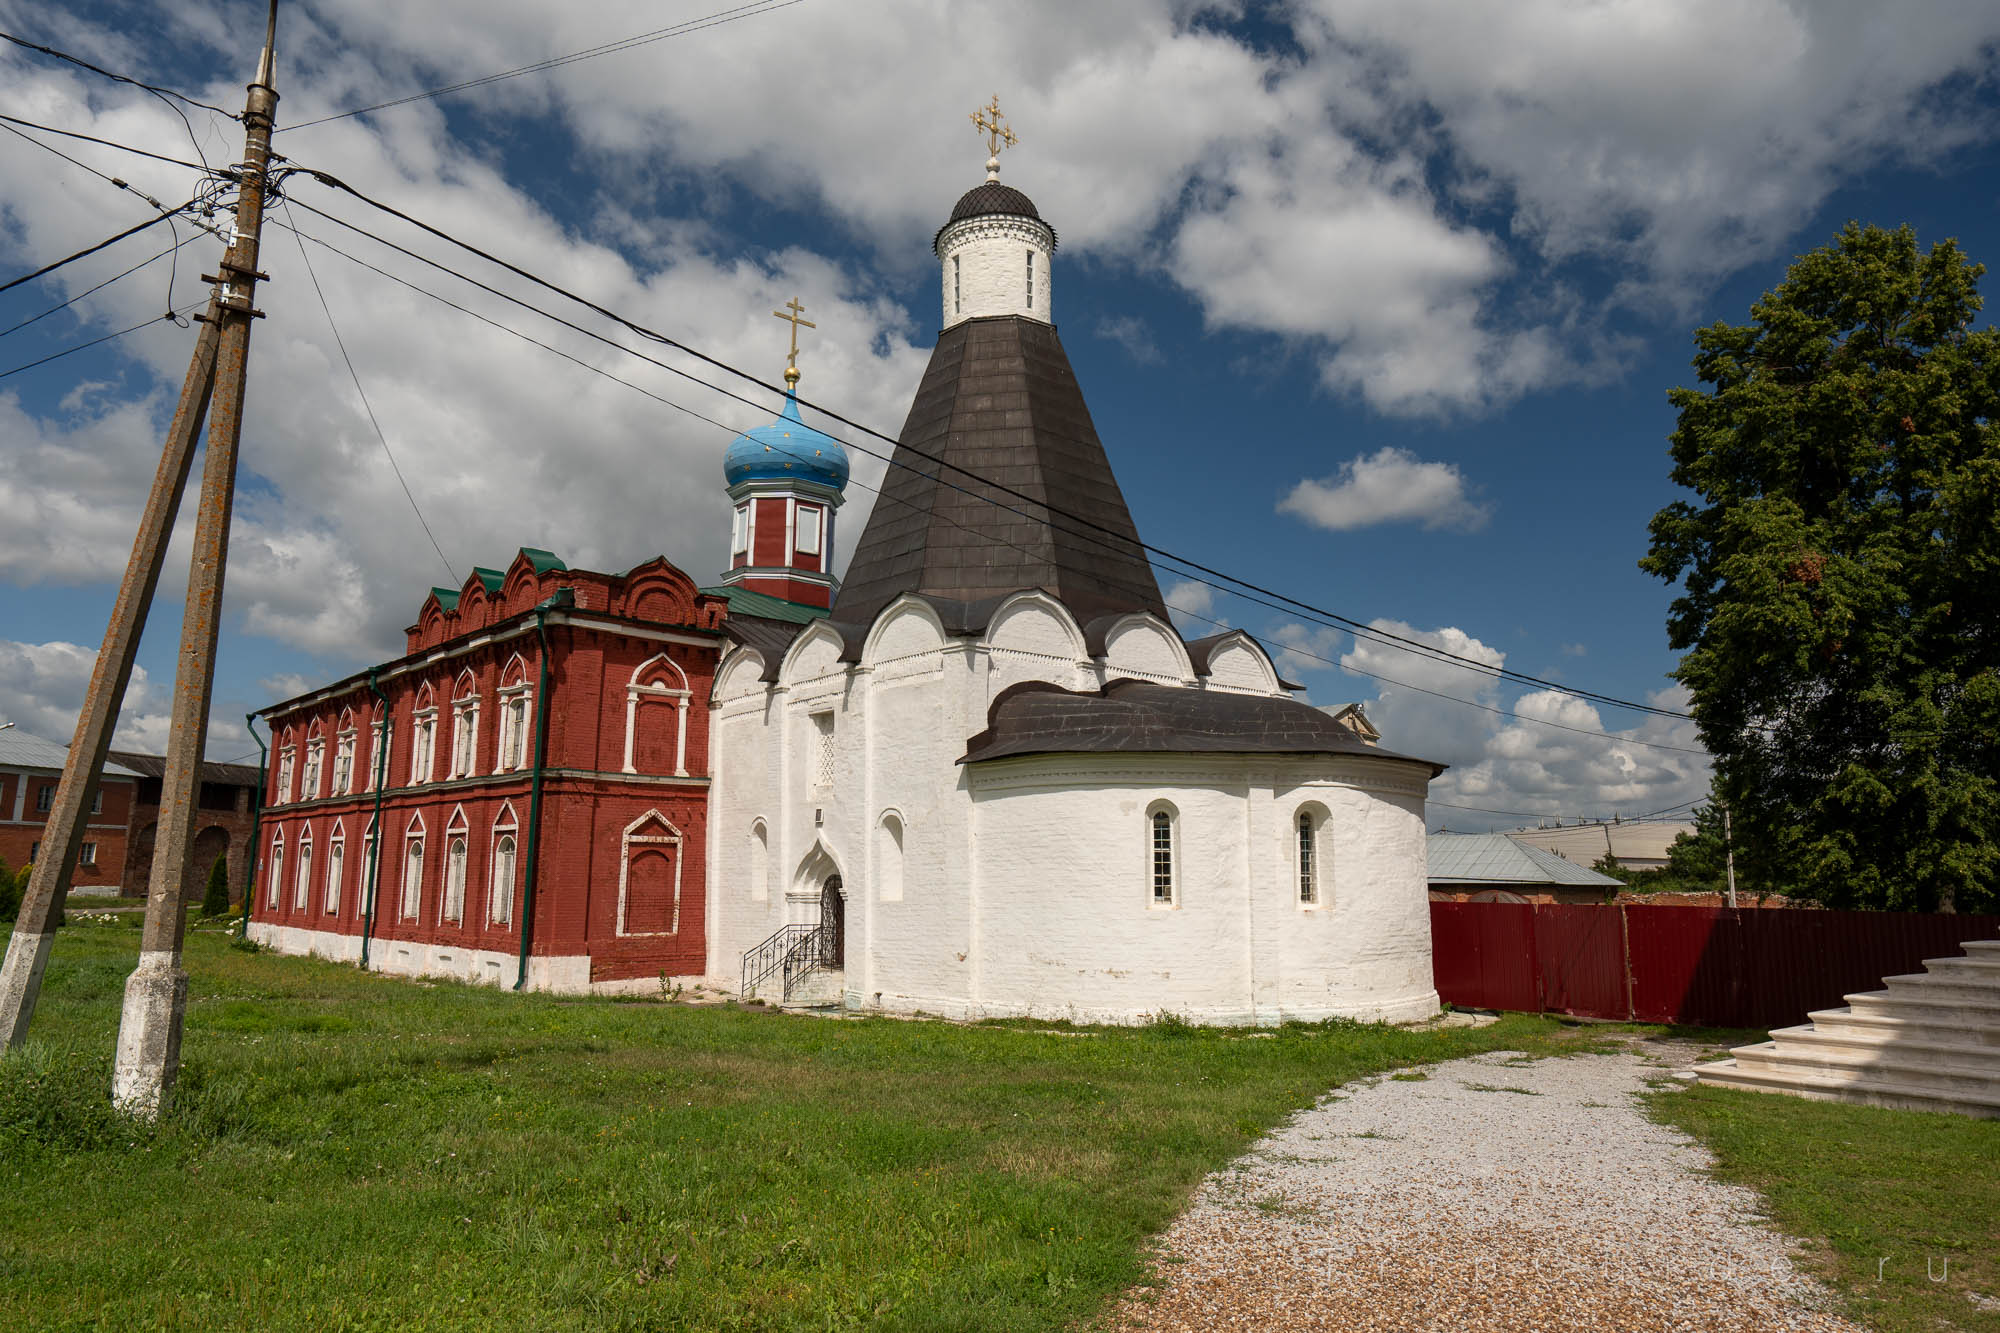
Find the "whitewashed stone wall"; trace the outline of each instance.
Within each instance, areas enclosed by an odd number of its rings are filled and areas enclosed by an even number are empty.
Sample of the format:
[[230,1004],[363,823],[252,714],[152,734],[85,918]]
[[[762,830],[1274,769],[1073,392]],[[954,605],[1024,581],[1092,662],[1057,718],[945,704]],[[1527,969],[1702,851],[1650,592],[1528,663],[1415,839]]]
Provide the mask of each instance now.
[[[990,216],[968,219],[948,226],[938,239],[938,253],[941,259],[943,328],[976,317],[1018,315],[1052,323],[1052,277],[1053,233],[1044,225],[1026,217]],[[1028,287],[1029,253],[1034,254],[1032,300]]]
[[[1076,690],[1119,676],[1192,680],[1183,649],[1163,644],[1160,622],[1140,617],[1110,636],[1103,659],[1083,657],[1081,630],[1053,598],[1025,593],[999,610],[983,638],[949,638],[925,604],[906,598],[880,615],[858,664],[840,664],[838,636],[822,625],[795,640],[774,687],[763,684],[757,655],[739,647],[719,672],[713,700],[709,976],[733,988],[743,954],[790,920],[812,920],[825,875],[840,873],[846,893],[847,1002],[855,1007],[956,1016],[1021,1015],[1132,1023],[1168,1010],[1202,1022],[1263,1023],[1334,1016],[1406,1019],[1434,1014],[1423,831],[1424,766],[1384,757],[1078,756],[1025,757],[968,768],[956,762],[1000,688],[1034,678]],[[1158,799],[1173,802],[1181,823],[1181,901],[1169,910],[1150,906],[1146,811]],[[1299,907],[1293,829],[1303,801],[1325,808],[1322,906]],[[1188,687],[1279,692],[1271,663],[1246,639],[1225,680]],[[884,899],[877,825],[887,809],[903,823],[901,897]],[[834,781],[815,784],[816,712],[834,716]],[[767,829],[772,892],[758,896],[749,831],[760,819]]]

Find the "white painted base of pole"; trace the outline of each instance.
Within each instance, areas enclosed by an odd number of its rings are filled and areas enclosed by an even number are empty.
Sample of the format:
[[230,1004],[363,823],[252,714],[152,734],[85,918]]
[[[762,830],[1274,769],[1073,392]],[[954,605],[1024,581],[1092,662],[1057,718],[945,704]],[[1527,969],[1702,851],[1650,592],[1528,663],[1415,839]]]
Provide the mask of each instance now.
[[144,951],[126,986],[114,1068],[112,1099],[118,1109],[139,1118],[152,1120],[167,1108],[179,1066],[179,1055],[189,980],[176,951]]
[[12,1050],[25,1041],[55,937],[54,930],[36,933],[16,929],[11,935],[0,971],[0,1023],[5,1029],[5,1049]]

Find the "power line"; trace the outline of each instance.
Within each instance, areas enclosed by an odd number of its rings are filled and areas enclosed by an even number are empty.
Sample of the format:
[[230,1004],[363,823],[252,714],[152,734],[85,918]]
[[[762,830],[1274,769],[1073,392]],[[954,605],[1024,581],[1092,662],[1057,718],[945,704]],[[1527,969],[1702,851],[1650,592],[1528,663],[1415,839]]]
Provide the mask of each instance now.
[[0,39],[21,47],[62,60],[115,81],[131,85],[160,97],[175,99],[188,105],[236,120],[238,116],[219,107],[189,97],[173,89],[148,83],[101,67],[74,55],[48,46],[32,42],[12,34],[0,32]]
[[[1195,572],[1219,591],[1236,592],[1209,581],[1216,578],[1285,603],[1292,613],[1310,616],[1378,642],[1392,644],[1413,654],[1483,674],[1637,712],[1685,721],[1688,714],[1563,684],[1463,656],[1347,617],[1206,565],[1059,508],[923,450],[914,447],[819,404],[799,398],[801,404],[862,433],[1077,525],[1073,536],[1096,532],[1113,540],[1102,544],[1131,555],[1129,547],[1185,568],[1173,572]],[[329,174],[295,167],[288,174],[304,174],[602,316],[640,336],[670,347],[773,394],[786,392],[744,370],[643,325],[367,195]],[[328,219],[481,287],[485,285],[322,211],[301,205]],[[674,372],[733,397],[741,397],[678,370]],[[484,288],[520,305],[527,304],[489,287]],[[881,458],[879,452],[857,445],[862,451]]]
[[[175,244],[106,279],[66,300],[14,325],[0,331],[0,337],[4,337],[66,308],[108,286],[154,263],[195,240],[198,236],[193,235],[183,240],[177,240]],[[171,305],[171,282],[168,299]]]
[[458,92],[640,46],[788,7],[803,0],[755,0],[750,3],[719,11],[664,28],[522,66],[284,127],[284,130],[296,130]]
[[[338,348],[383,451],[423,530],[455,584],[457,576],[451,563],[444,553],[404,477],[362,385],[305,248],[296,228],[291,227],[301,256]],[[286,204],[289,217],[289,200]]]
[[129,237],[167,220],[181,209],[177,209],[170,212],[161,212],[143,222],[118,233],[92,246],[49,264],[37,270],[0,285],[0,293],[44,276],[71,263],[93,254]]
[[[292,226],[287,228],[297,237],[308,239],[357,265],[418,293],[560,357],[596,374],[620,384],[675,410],[733,435],[739,433],[736,429],[634,383],[593,364],[367,262],[318,237]],[[1444,700],[1523,722],[1640,747],[1706,756],[1706,751],[1586,729],[1527,715],[1419,686],[1384,675],[1354,667],[1303,649],[1286,647],[1285,651],[1394,686],[1410,689]],[[685,376],[686,372],[534,307],[517,302],[555,322],[594,338],[649,364]],[[1026,549],[993,534],[979,531],[942,515],[934,515],[983,539],[1018,550]],[[1226,622],[1193,611],[1175,608],[1181,614],[1226,629]],[[1250,595],[1225,590],[1230,595],[1276,611],[1285,609]],[[869,486],[856,478],[849,482],[882,498],[889,498],[881,488]],[[1100,578],[1095,581],[1108,590],[1131,593],[1139,590],[1110,583]],[[942,483],[968,494],[977,494],[946,480]],[[299,204],[303,208],[325,217],[309,205]],[[465,279],[480,287],[476,280]]]
[[200,163],[189,162],[111,140],[26,120],[15,116],[0,114],[0,120],[11,124],[118,149],[125,152],[198,171],[211,170]]
[[178,310],[170,310],[165,314],[153,317],[124,329],[66,348],[32,362],[21,365],[0,373],[1,380],[129,334],[161,322],[179,322],[178,317],[200,308],[205,302],[194,302]]

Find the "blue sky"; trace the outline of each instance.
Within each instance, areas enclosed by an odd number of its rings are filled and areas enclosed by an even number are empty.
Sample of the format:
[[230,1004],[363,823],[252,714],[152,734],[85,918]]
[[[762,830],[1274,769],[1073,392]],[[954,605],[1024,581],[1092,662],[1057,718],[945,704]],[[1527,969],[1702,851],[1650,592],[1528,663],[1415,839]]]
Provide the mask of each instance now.
[[[746,368],[777,377],[786,337],[771,308],[796,294],[807,306],[803,394],[894,435],[937,330],[932,232],[984,165],[967,113],[996,91],[1021,137],[1003,172],[1059,229],[1054,314],[1142,534],[1154,543],[1351,617],[1552,680],[1672,706],[1665,587],[1637,571],[1650,515],[1669,500],[1666,389],[1687,381],[1693,327],[1732,319],[1850,217],[1958,239],[1975,259],[2000,259],[2000,124],[1990,72],[2000,13],[1981,5],[1530,3],[1484,7],[1334,0],[1262,5],[799,2],[466,94],[279,133],[278,149]],[[211,754],[250,753],[242,713],[395,652],[428,587],[534,544],[596,568],[625,568],[659,552],[711,580],[727,536],[719,460],[729,436],[312,248],[312,262],[362,383],[446,558],[432,551],[362,411],[290,232],[269,228],[256,344]],[[66,739],[193,335],[166,323],[0,383],[0,717]],[[1364,700],[1390,745],[1448,761],[1432,823],[1504,827],[1510,810],[1588,816],[1685,805],[1707,785],[1690,727],[1493,681],[1194,588],[1169,587],[1191,636],[1222,620],[1301,651],[1284,662],[1317,703]],[[280,127],[712,14],[721,2],[571,6],[492,0],[398,6],[330,0],[283,8]],[[47,5],[0,0],[0,26],[234,109],[252,62],[257,3]],[[183,156],[234,159],[229,122],[193,112],[195,140],[157,99],[31,53],[0,52],[0,112]],[[144,218],[146,205],[37,147],[0,134],[0,270],[22,272]],[[526,316],[313,217],[285,221],[740,430],[767,416]],[[0,342],[0,371],[159,313],[169,298],[164,259]],[[181,589],[172,577],[150,624],[123,739],[161,746]],[[150,254],[158,229],[0,299],[3,328]],[[191,194],[195,173],[72,141],[63,150],[172,203]],[[303,180],[294,197],[464,269],[471,261]],[[204,238],[179,251],[173,301],[195,302],[220,247]],[[1343,665],[1524,716],[1513,719],[1342,670]],[[857,488],[843,519],[849,548],[870,496]]]

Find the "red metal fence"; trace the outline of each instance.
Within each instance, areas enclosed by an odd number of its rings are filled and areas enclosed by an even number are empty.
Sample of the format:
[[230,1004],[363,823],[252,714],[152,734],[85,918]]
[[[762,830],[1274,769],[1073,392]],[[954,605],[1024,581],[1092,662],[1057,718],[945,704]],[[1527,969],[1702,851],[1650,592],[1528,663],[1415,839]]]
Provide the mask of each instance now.
[[1963,940],[2000,938],[2000,916],[1634,905],[1567,905],[1432,902],[1431,911],[1435,981],[1441,999],[1457,1006],[1672,1023],[1763,1028],[1801,1024],[1810,1010],[1840,1006],[1846,993],[1880,989],[1883,976],[1920,972],[1925,959],[1960,955]]

